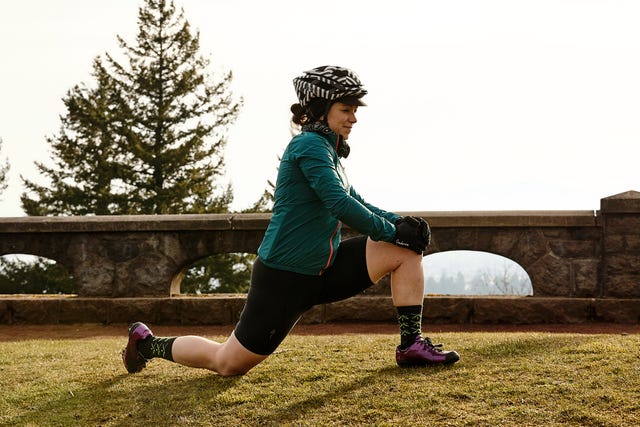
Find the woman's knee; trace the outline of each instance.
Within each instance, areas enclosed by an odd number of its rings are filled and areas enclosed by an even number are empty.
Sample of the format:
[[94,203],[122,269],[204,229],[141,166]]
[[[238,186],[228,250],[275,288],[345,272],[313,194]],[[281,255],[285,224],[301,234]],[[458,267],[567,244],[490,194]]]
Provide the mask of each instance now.
[[245,374],[249,372],[254,366],[239,366],[232,364],[224,363],[219,366],[215,370],[219,375],[225,377],[240,376]]
[[254,353],[245,348],[237,339],[233,333],[224,344],[216,356],[216,361],[212,370],[216,371],[220,376],[235,376],[244,375],[269,356]]
[[397,246],[391,243],[376,241],[369,239],[367,243],[367,265],[371,278],[375,282],[386,274],[394,271],[404,265],[413,265],[421,268],[422,262],[422,255],[408,249]]

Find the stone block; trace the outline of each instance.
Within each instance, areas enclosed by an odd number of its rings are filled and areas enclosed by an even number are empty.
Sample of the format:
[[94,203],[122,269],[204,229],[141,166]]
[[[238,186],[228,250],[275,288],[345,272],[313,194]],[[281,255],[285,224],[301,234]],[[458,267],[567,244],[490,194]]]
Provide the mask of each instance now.
[[48,297],[25,297],[21,298],[17,298],[11,301],[12,313],[12,323],[41,324],[54,324],[58,323],[60,308],[60,299]]
[[612,254],[628,252],[635,253],[640,253],[640,235],[607,235],[604,240],[604,250],[605,254]]
[[67,298],[60,300],[60,309],[59,316],[56,322],[68,324],[79,323],[105,323],[109,321],[109,305],[108,300],[96,298]]
[[518,234],[513,232],[514,230],[500,228],[498,229],[492,230],[490,241],[491,246],[495,248],[501,248],[508,251],[515,245],[517,244]]
[[626,250],[626,236],[620,235],[606,235],[603,240],[604,242],[604,254],[613,254],[623,252]]
[[[162,298],[161,301],[154,305],[152,305],[152,309],[154,310],[153,317],[158,324],[171,324],[175,325],[180,324],[181,316],[181,312],[180,301],[175,298]],[[149,299],[155,299],[154,297]]]
[[549,242],[549,246],[553,254],[562,258],[595,258],[597,255],[598,246],[597,242],[593,241],[556,240],[555,240]]
[[152,324],[157,324],[163,321],[163,318],[167,320],[167,310],[171,310],[172,302],[164,298],[113,298],[111,299],[106,299],[109,308],[108,315],[108,323],[123,323],[127,324],[143,320]]
[[640,323],[640,300],[636,299],[597,299],[593,301],[594,311],[594,316],[596,320],[601,322],[622,323],[635,324]]
[[623,254],[610,255],[605,258],[605,273],[608,275],[627,274],[640,275],[640,254],[625,253]]
[[518,242],[512,249],[507,257],[515,261],[528,271],[528,266],[529,266],[537,262],[547,254],[548,254],[549,250],[546,239],[540,230],[529,230],[521,232],[518,236]]
[[603,267],[604,285],[603,291],[605,296],[616,297],[627,297],[632,298],[640,296],[640,254],[619,254],[615,255],[608,255],[605,259]]
[[569,261],[563,260],[553,255],[547,254],[539,260],[526,268],[526,272],[528,273],[532,283],[533,295],[537,297],[554,296],[571,296],[572,292],[571,281],[571,270]]
[[239,294],[230,299],[228,303],[231,310],[231,324],[236,324],[239,320],[246,303],[246,299],[247,295],[245,294]]
[[542,233],[544,237],[553,240],[572,240],[572,235],[571,230],[567,228],[557,228],[548,228],[542,229]]
[[627,251],[634,253],[640,253],[640,230],[638,230],[638,234],[625,236],[624,241],[624,249]]
[[141,253],[133,259],[117,264],[115,274],[115,281],[112,285],[113,292],[112,296],[121,297],[136,297],[153,296],[166,297],[170,296],[170,288],[174,276],[178,274],[178,267],[162,253],[146,251]]
[[201,325],[206,324],[225,325],[234,323],[234,305],[232,300],[228,298],[192,297],[194,298],[179,298],[173,299],[177,302],[179,307],[177,316],[179,324],[188,325]]
[[462,250],[468,248],[462,246],[458,238],[458,233],[456,229],[444,228],[442,229],[436,229],[432,230],[432,239],[431,244],[429,247],[428,253],[433,253],[452,250]]
[[473,311],[472,322],[481,324],[485,323],[492,324],[534,324],[557,323],[580,323],[588,321],[592,312],[590,299],[565,298],[497,297],[495,298],[477,298],[473,300]]
[[396,319],[396,312],[390,297],[355,297],[325,305],[325,322],[356,321],[382,321],[380,322],[393,321]]
[[13,322],[12,316],[13,308],[10,301],[0,299],[0,324],[12,324]]
[[636,298],[640,297],[640,276],[637,274],[618,274],[614,276],[608,276],[605,282],[605,288],[603,291],[605,297],[628,298]]
[[580,260],[572,261],[571,265],[574,287],[574,296],[579,297],[592,297],[594,298],[600,296],[599,277],[599,260],[595,259],[591,260]]
[[525,324],[548,323],[580,323],[588,321],[590,316],[590,300],[586,299],[566,298],[544,298],[517,297],[513,298],[482,298],[473,300],[473,323],[488,323]]
[[186,255],[182,249],[178,235],[178,233],[165,233],[167,234],[157,235],[157,240],[158,238],[156,249],[157,250],[168,258],[176,265],[182,262],[186,257]]
[[428,297],[424,299],[423,314],[423,322],[429,324],[466,323],[470,321],[472,316],[472,300],[468,298],[444,297]]
[[605,230],[606,234],[638,234],[640,229],[640,215],[612,214],[607,214],[605,217]]

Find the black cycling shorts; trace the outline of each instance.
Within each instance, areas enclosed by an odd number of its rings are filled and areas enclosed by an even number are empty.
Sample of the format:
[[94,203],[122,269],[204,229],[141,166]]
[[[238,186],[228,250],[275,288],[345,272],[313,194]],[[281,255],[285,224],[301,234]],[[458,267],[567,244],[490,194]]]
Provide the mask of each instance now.
[[246,303],[234,332],[235,336],[245,348],[257,354],[266,355],[273,353],[297,322],[304,312],[317,305],[346,299],[359,293],[373,285],[369,277],[366,262],[366,236],[358,236],[341,242],[333,265],[320,276],[312,276],[270,268],[263,264],[258,257],[254,263],[250,287]]

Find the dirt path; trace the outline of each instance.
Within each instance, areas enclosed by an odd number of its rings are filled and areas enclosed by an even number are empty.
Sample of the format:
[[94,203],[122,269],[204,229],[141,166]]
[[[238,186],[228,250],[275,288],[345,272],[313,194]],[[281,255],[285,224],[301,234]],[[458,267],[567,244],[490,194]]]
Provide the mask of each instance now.
[[[526,325],[481,325],[475,324],[425,325],[423,329],[425,333],[433,335],[442,332],[517,332],[521,331],[542,332],[595,334],[640,334],[640,324],[624,324],[590,323],[588,324],[548,324]],[[126,336],[128,325],[122,324],[105,325],[93,324],[84,324],[80,325],[0,325],[0,341],[12,341],[47,338],[54,339],[80,339],[88,337],[103,337]],[[376,334],[392,334],[398,332],[398,325],[390,323],[341,323],[335,324],[296,325],[292,334],[303,335]],[[233,326],[159,326],[149,325],[157,336],[191,335],[220,336],[227,336],[233,331]]]

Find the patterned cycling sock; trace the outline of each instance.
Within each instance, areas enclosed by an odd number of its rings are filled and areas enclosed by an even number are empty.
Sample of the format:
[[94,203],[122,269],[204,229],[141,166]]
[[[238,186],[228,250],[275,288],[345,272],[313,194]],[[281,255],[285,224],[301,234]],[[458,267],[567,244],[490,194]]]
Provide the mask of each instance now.
[[177,337],[159,337],[151,336],[137,343],[137,348],[140,354],[146,359],[151,359],[155,357],[159,357],[173,362],[172,351],[172,345],[176,338]]
[[421,336],[422,310],[422,305],[416,305],[414,306],[402,306],[396,307],[398,319],[400,327],[400,337],[401,339],[400,348],[405,349],[415,342],[416,337]]

